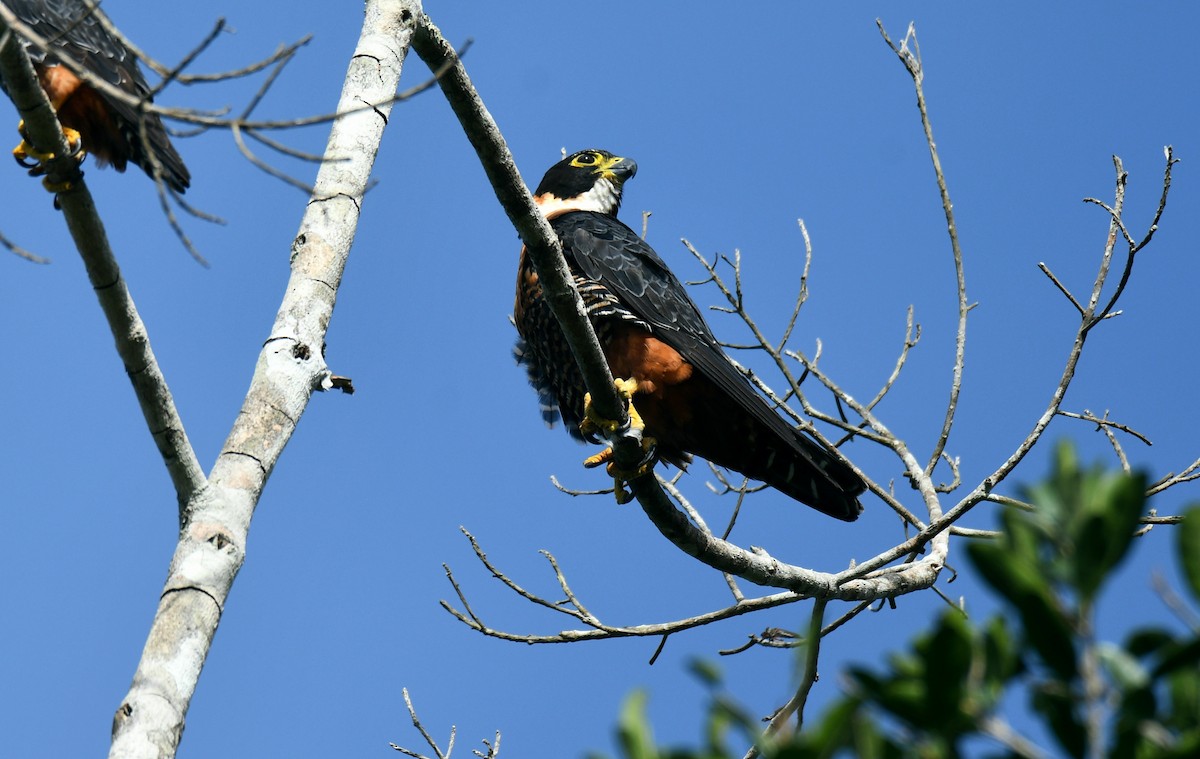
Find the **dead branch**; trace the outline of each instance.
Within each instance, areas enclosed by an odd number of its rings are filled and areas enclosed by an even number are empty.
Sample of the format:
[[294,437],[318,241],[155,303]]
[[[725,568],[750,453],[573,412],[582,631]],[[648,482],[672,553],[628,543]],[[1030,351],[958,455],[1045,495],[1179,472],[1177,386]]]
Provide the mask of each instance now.
[[491,576],[511,591],[531,604],[573,618],[589,629],[567,630],[551,635],[537,635],[509,632],[491,627],[472,609],[464,591],[448,565],[442,565],[462,607],[461,611],[445,600],[440,602],[442,607],[465,625],[489,637],[532,644],[561,643],[629,637],[658,637],[746,614],[803,600],[803,596],[790,592],[778,593],[751,599],[742,598],[727,607],[680,620],[628,626],[607,624],[585,607],[571,590],[564,574],[554,556],[547,551],[542,551],[551,566],[556,582],[566,597],[562,602],[546,598],[521,586],[491,561],[472,534],[464,528],[460,528],[470,543],[476,557]]
[[1108,417],[1109,412],[1107,410],[1102,418],[1096,417],[1093,413],[1086,409],[1081,413],[1066,412],[1060,409],[1056,412],[1060,416],[1091,422],[1097,424],[1097,430],[1115,429],[1134,437],[1149,447],[1154,444],[1145,436],[1127,425],[1111,421]]
[[[1111,315],[1123,288],[1122,283],[1101,309],[1100,302],[1109,274],[1116,241],[1124,223],[1120,218],[1124,203],[1128,177],[1119,158],[1113,157],[1116,174],[1113,205],[1104,205],[1110,212],[1110,227],[1097,274],[1093,282],[1091,294],[1085,307],[1057,278],[1052,276],[1045,265],[1039,266],[1079,311],[1080,322],[1069,350],[1060,378],[1042,415],[1036,420],[1032,429],[1009,457],[947,513],[947,518],[956,519],[980,502],[987,499],[996,486],[1006,478],[1042,438],[1051,421],[1059,415],[1064,397],[1073,380],[1078,363],[1090,331]],[[1142,240],[1130,246],[1122,276],[1123,281],[1131,272],[1135,255],[1150,241],[1163,213],[1175,162],[1171,146],[1163,150],[1166,158],[1160,202],[1149,228]],[[1150,486],[1150,495],[1191,478],[1192,468],[1184,478],[1160,481],[1165,487]],[[1128,231],[1120,235],[1127,238]]]
[[[168,576],[131,688],[115,715],[110,757],[172,757],[178,744],[189,704],[234,580],[244,560],[249,524],[264,486],[314,392],[332,387],[332,376],[321,349],[361,210],[374,157],[390,110],[385,107],[377,112],[357,112],[333,122],[326,153],[353,156],[349,161],[323,162],[317,178],[317,193],[308,204],[291,252],[291,275],[271,332],[259,357],[246,399],[204,487],[190,497]],[[363,102],[381,102],[395,88],[420,6],[415,0],[368,0],[361,38],[351,59],[338,107],[350,112]]]
[[16,255],[32,263],[43,264],[50,263],[50,259],[38,255],[18,245],[2,234],[0,234],[0,245]]
[[[812,688],[818,677],[818,663],[824,614],[827,602],[822,599],[816,599],[811,612],[808,631],[803,644],[805,648],[804,663],[799,686],[792,698],[771,717],[764,732],[764,738],[770,739],[781,734],[789,721],[795,716],[797,732],[803,727],[804,708]],[[760,755],[759,746],[755,745],[748,750],[744,759],[753,759]]]
[[[407,688],[403,688],[402,693],[405,704],[414,728],[419,732],[425,742],[433,751],[436,759],[451,759],[456,737],[456,727],[452,725],[446,747],[444,752],[424,727],[421,722],[414,708]],[[474,749],[474,754],[482,759],[495,759],[499,753],[501,733],[497,731],[492,743],[485,739],[481,741],[486,749],[485,753]],[[390,747],[399,752],[415,759],[432,759],[427,756],[416,751],[402,747],[394,743],[389,743]]]
[[914,25],[910,23],[905,37],[898,46],[893,43],[879,19],[876,23],[886,43],[902,62],[914,82],[918,107],[945,215],[957,281],[958,319],[955,346],[955,357],[949,399],[941,433],[929,457],[925,470],[927,476],[932,474],[948,442],[955,417],[962,384],[965,354],[967,317],[970,309],[967,299],[963,259],[953,207],[933,135],[923,88],[924,71]]

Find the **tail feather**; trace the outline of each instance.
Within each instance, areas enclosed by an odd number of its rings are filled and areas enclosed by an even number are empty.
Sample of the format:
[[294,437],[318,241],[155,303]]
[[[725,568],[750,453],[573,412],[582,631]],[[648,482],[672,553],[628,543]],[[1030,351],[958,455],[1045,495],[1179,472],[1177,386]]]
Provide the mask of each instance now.
[[687,403],[675,403],[639,396],[634,400],[647,424],[647,432],[658,440],[660,457],[671,462],[686,461],[688,452],[762,482],[817,510],[842,521],[855,521],[863,509],[856,497],[866,489],[856,472],[832,453],[799,431],[786,425],[780,417],[774,425],[746,413],[736,401],[706,386],[700,386]]
[[747,445],[729,459],[717,462],[754,479],[760,480],[788,495],[830,516],[846,521],[855,521],[863,509],[856,496],[865,490],[860,478],[846,465],[829,452],[797,431],[792,440],[783,440],[773,435],[755,435],[753,445]]

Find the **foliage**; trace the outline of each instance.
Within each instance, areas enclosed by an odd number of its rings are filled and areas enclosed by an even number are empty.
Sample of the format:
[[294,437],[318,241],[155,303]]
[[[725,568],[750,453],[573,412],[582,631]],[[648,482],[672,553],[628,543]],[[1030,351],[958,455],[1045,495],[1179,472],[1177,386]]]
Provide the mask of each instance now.
[[[979,625],[957,610],[949,610],[905,650],[893,653],[882,671],[853,666],[846,674],[846,694],[797,734],[773,741],[760,737],[757,752],[766,759],[845,756],[950,758],[984,753],[979,746],[1001,746],[1000,756],[1134,757],[1138,759],[1200,757],[1200,631],[1191,612],[1179,610],[1192,624],[1185,634],[1155,626],[1136,630],[1121,644],[1099,641],[1094,634],[1094,614],[1104,586],[1131,547],[1145,505],[1146,477],[1081,467],[1070,444],[1060,445],[1051,477],[1027,492],[1035,511],[1004,511],[1000,538],[967,546],[969,561],[1003,606],[1003,613]],[[724,740],[732,726],[754,739],[760,728],[714,688],[703,749],[665,749],[655,747],[640,692],[629,699],[619,724],[620,745],[624,759],[724,759],[742,755],[729,750]],[[1193,506],[1177,531],[1176,551],[1193,607],[1200,604],[1200,506]],[[1016,733],[1002,718],[1002,707],[1022,695],[1050,745],[1042,747]]]

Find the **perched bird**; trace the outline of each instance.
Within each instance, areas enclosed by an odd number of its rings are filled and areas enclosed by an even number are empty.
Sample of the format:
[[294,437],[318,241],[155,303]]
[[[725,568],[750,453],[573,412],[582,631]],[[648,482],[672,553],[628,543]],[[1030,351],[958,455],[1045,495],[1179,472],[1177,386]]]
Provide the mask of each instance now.
[[[616,217],[625,181],[635,175],[636,163],[599,149],[575,152],[549,169],[535,192],[535,199],[562,243],[565,257],[614,377],[633,381],[625,385],[631,400],[631,413],[638,412],[661,460],[685,468],[693,454],[763,482],[827,515],[853,522],[862,510],[856,496],[866,488],[849,466],[780,417],[726,356],[695,304],[653,249]],[[585,436],[585,384],[562,331],[543,295],[536,271],[523,248],[517,277],[514,319],[519,335],[515,351],[539,396],[544,420],[550,425],[560,416],[572,436]]]
[[[69,142],[94,155],[99,166],[111,165],[122,173],[131,162],[153,177],[151,153],[159,164],[163,182],[182,194],[190,185],[190,174],[170,141],[159,116],[152,113],[139,114],[134,106],[120,101],[85,83],[61,61],[71,60],[96,77],[140,99],[149,99],[150,88],[141,72],[135,55],[101,25],[102,11],[82,0],[0,0],[25,24],[46,41],[48,49],[43,50],[23,39],[22,43],[32,61],[39,80],[59,118]],[[24,140],[13,152],[19,162],[35,174],[44,173],[38,162],[49,157],[39,154]],[[139,121],[144,124],[145,138],[140,134]]]

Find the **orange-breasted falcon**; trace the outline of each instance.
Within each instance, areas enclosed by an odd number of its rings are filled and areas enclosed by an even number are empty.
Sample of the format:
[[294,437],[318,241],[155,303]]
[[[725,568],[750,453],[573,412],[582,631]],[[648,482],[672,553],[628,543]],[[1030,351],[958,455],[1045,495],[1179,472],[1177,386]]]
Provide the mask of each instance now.
[[[561,241],[565,257],[614,377],[633,379],[631,404],[644,420],[644,434],[655,441],[659,459],[684,468],[695,455],[764,482],[819,511],[845,521],[854,521],[862,510],[856,496],[864,491],[864,484],[851,468],[778,415],[727,357],[685,289],[651,247],[615,216],[620,204],[624,182],[635,175],[636,163],[602,150],[586,150],[571,155],[549,169],[535,192],[535,200]],[[514,317],[519,336],[515,350],[539,396],[544,420],[550,425],[560,416],[571,435],[584,438],[585,384],[562,331],[543,296],[536,270],[523,248],[518,271]]]
[[[183,193],[190,185],[190,174],[172,144],[158,115],[151,113],[144,114],[145,140],[140,136],[138,111],[132,106],[110,97],[85,83],[60,61],[71,60],[96,77],[115,86],[137,98],[148,99],[150,89],[132,52],[104,28],[99,19],[101,11],[80,0],[1,0],[20,20],[48,42],[48,51],[22,41],[63,128],[77,133],[83,151],[93,154],[99,166],[111,165],[122,173],[131,162],[153,177],[148,151],[158,160],[164,182],[177,192]],[[24,158],[39,156],[23,141],[14,152],[23,166],[31,167]],[[68,140],[76,140],[71,131],[67,131]]]

